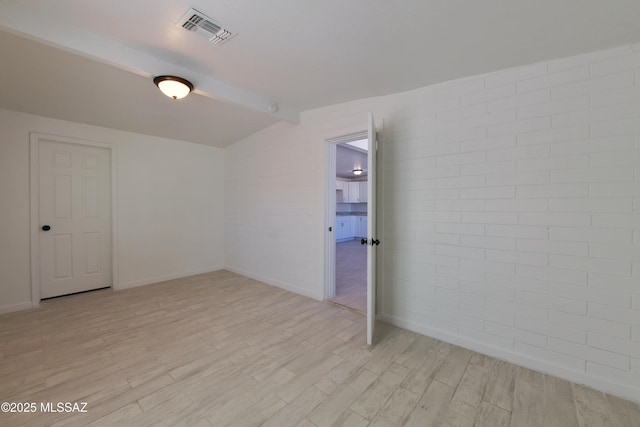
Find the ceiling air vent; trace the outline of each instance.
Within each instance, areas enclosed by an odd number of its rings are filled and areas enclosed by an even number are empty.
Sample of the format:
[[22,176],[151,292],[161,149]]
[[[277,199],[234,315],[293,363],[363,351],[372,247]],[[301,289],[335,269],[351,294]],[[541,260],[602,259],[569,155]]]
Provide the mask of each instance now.
[[206,38],[211,42],[215,44],[221,44],[233,37],[233,34],[229,31],[223,28],[211,18],[200,12],[194,9],[190,9],[179,21],[178,25],[187,30],[200,35]]

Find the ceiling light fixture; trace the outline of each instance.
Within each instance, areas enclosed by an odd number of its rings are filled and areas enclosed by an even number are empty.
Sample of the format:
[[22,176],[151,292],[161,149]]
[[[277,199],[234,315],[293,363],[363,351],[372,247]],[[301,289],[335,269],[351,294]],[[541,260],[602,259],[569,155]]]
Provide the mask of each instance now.
[[357,176],[362,174],[363,172],[364,171],[360,168],[356,168],[352,170],[353,174]]
[[165,75],[155,77],[153,80],[157,87],[167,96],[174,99],[180,99],[186,97],[194,88],[193,84],[187,80],[180,77]]

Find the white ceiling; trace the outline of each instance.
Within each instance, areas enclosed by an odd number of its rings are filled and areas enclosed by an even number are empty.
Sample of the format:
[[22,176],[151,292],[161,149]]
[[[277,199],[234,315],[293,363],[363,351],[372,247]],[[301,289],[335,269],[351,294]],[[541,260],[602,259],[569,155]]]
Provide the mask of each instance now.
[[277,119],[231,103],[215,101],[207,97],[191,96],[174,102],[161,93],[150,79],[80,56],[46,46],[24,38],[0,31],[0,107],[49,117],[217,146],[226,146],[278,121]]
[[352,179],[357,178],[353,173],[353,169],[358,168],[363,169],[363,173],[358,177],[362,178],[367,176],[367,159],[368,161],[367,153],[360,150],[354,149],[347,144],[339,144],[336,148],[336,176],[341,178]]
[[[398,92],[452,79],[640,41],[640,1],[634,0],[326,0],[317,2],[294,0],[0,0],[0,28],[47,44],[42,46],[4,33],[0,34],[0,77],[2,81],[0,106],[54,117],[219,146],[225,146],[281,119],[296,123],[300,111],[361,98]],[[177,21],[191,6],[212,17],[238,36],[219,47],[176,26]],[[197,95],[175,102],[157,95],[149,77],[161,74],[177,74],[194,82]],[[269,113],[267,106],[276,101],[280,107],[278,113]],[[46,81],[55,81],[58,88],[47,89]]]

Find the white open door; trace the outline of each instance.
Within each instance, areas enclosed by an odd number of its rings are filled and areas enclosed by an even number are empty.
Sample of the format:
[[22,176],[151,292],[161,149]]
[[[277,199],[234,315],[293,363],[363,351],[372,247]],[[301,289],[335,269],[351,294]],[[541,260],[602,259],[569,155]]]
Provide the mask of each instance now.
[[368,238],[367,257],[367,344],[372,346],[374,332],[376,313],[376,250],[379,243],[377,238],[376,223],[376,165],[377,143],[375,126],[372,114],[369,112],[368,117],[368,212],[367,237]]

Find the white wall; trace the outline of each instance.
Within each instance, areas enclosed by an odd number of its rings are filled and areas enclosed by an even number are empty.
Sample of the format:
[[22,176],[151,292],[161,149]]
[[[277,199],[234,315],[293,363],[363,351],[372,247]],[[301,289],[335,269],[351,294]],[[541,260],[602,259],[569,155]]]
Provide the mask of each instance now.
[[379,123],[384,118],[381,184],[382,288],[380,303],[384,319],[400,326],[633,399],[640,397],[640,133],[640,46],[625,47],[478,76],[395,95],[359,101],[307,112],[298,127],[279,124],[227,148],[226,179],[226,264],[231,269],[316,298],[323,297],[323,140],[365,128],[365,111],[373,111]]
[[322,242],[318,241],[318,230],[313,231],[321,219],[322,202],[317,196],[322,190],[322,164],[316,160],[321,157],[322,144],[298,143],[304,136],[305,125],[295,126],[279,123],[256,135],[226,148],[225,209],[225,260],[227,269],[318,299],[322,298],[320,279],[322,275]]
[[117,146],[118,234],[119,288],[125,288],[222,268],[224,264],[223,236],[224,150],[218,148],[57,120],[0,109],[0,313],[31,307],[29,232],[29,132],[35,132],[109,143]]

